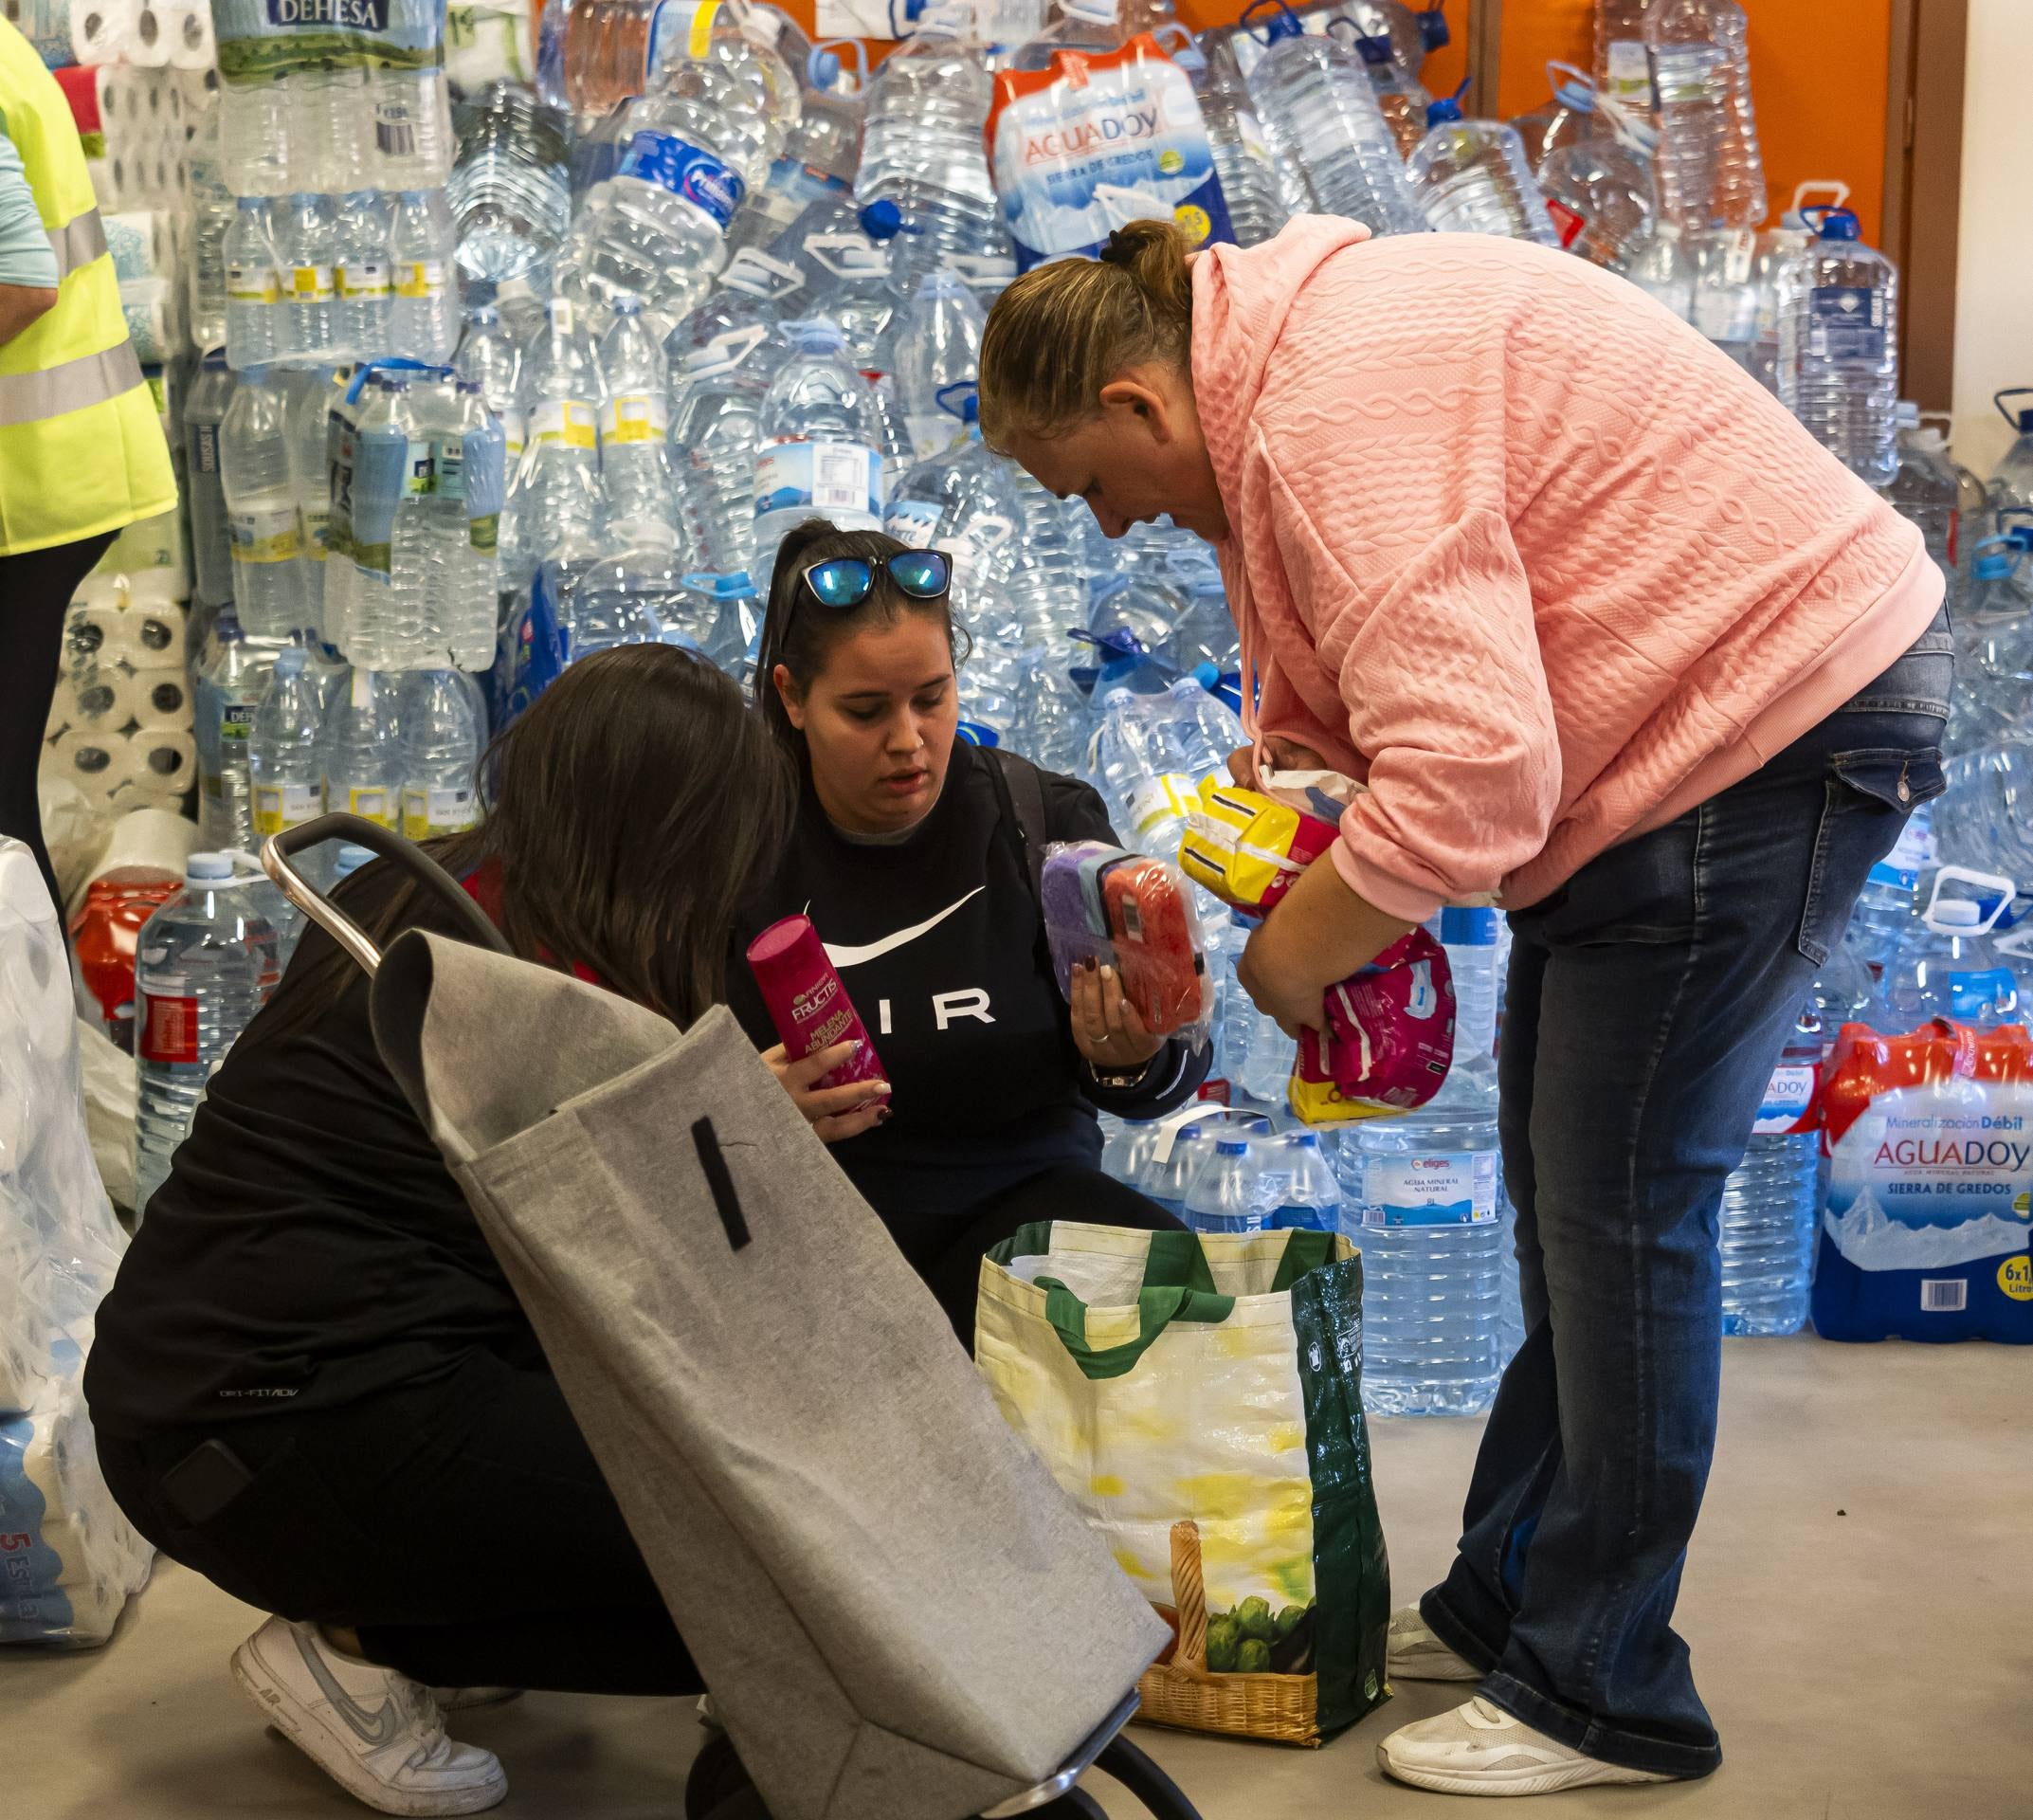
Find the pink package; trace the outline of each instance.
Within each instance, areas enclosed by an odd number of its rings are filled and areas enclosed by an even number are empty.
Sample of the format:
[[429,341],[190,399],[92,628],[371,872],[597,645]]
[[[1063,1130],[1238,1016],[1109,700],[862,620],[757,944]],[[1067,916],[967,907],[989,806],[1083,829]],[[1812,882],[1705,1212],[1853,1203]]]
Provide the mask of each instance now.
[[1304,1033],[1287,1095],[1294,1113],[1310,1124],[1335,1123],[1422,1106],[1439,1091],[1452,1064],[1456,999],[1444,949],[1427,930],[1416,928],[1381,954],[1373,964],[1328,991],[1328,1031]]
[[[830,1071],[815,1084],[824,1088],[883,1079],[880,1061],[842,980],[810,921],[801,914],[782,919],[763,931],[748,946],[746,958],[789,1057],[798,1061],[841,1042],[857,1041],[861,1047],[849,1060]],[[866,1103],[878,1102],[887,1095],[872,1095]]]

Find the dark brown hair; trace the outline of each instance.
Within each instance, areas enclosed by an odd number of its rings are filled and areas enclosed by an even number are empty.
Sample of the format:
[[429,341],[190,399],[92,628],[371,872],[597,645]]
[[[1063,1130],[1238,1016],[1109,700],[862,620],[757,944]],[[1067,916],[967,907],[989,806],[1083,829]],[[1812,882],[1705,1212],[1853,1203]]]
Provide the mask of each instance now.
[[[826,519],[814,518],[794,526],[783,538],[775,559],[753,681],[754,701],[772,736],[789,753],[803,756],[805,737],[791,723],[773,680],[774,668],[781,663],[800,691],[808,690],[826,666],[832,650],[855,630],[876,619],[887,625],[907,611],[934,618],[942,626],[957,669],[965,649],[957,645],[948,594],[929,601],[916,598],[899,590],[883,566],[888,558],[910,548],[895,537],[877,531],[843,531]],[[864,601],[849,609],[829,609],[811,595],[804,581],[805,572],[818,563],[844,558],[866,560],[875,571],[874,588]]]
[[1187,262],[1188,244],[1181,230],[1169,221],[1138,220],[1114,230],[1098,260],[1066,259],[1035,267],[1010,283],[992,305],[984,333],[979,367],[979,422],[984,441],[1002,451],[1019,432],[1049,438],[1098,411],[1099,391],[1127,367],[1153,360],[1185,366],[1190,361],[1191,278]]
[[[796,802],[790,765],[747,709],[736,684],[697,655],[649,643],[613,647],[572,664],[493,744],[479,768],[485,817],[476,828],[427,843],[425,851],[458,879],[495,860],[500,862],[499,928],[517,956],[585,965],[608,986],[683,1026],[722,996],[730,934],[738,903],[756,878],[778,860]],[[335,947],[311,958],[308,980],[292,964],[288,997],[249,1025],[248,1039],[270,1040],[314,1024],[357,978],[356,964]],[[427,900],[422,886],[405,879],[390,887],[390,866],[377,863],[344,882],[333,896],[380,946],[415,920]]]

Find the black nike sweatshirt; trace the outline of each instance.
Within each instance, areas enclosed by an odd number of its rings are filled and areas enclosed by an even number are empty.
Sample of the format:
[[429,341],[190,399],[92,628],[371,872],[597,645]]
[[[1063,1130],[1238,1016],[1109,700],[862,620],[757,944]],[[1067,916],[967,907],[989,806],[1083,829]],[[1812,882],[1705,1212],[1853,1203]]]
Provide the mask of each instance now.
[[[1098,1165],[1102,1146],[1096,1107],[1131,1119],[1151,1118],[1189,1099],[1207,1074],[1208,1052],[1170,1042],[1136,1090],[1101,1089],[1071,1043],[1069,1010],[1053,979],[1019,830],[1007,824],[989,767],[997,761],[957,742],[938,804],[904,843],[870,846],[846,840],[828,822],[807,777],[795,832],[777,876],[743,908],[728,970],[728,1002],[759,1048],[779,1041],[743,957],[750,939],[786,915],[808,914],[831,954],[894,1087],[890,1121],[834,1147],[834,1155],[864,1197],[885,1219],[953,1214],[1044,1170],[1065,1164]],[[1058,774],[1042,772],[1048,840],[1119,843],[1093,789]]]

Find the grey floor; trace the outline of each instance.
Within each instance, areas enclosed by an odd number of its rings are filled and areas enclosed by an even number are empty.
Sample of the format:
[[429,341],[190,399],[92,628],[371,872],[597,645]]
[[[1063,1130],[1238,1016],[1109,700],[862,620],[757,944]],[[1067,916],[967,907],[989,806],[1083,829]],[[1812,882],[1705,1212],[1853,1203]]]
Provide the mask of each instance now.
[[[1729,1758],[1705,1784],[1580,1793],[1533,1803],[1534,1820],[1650,1814],[1745,1820],[2006,1820],[2033,1814],[2025,1756],[2033,1697],[2033,1627],[2026,1599],[2033,1514],[2033,1353],[1987,1346],[1842,1348],[1805,1339],[1728,1344],[1722,1447],[1685,1581],[1679,1617]],[[0,1735],[7,1741],[0,1814],[10,1820],[343,1820],[363,1811],[258,1722],[225,1675],[227,1656],[256,1616],[181,1570],[164,1567],[108,1648],[83,1658],[0,1658]],[[542,1696],[466,1718],[461,1733],[501,1753],[514,1784],[503,1820],[675,1820],[695,1730],[687,1707],[660,1702]],[[1409,1685],[1381,1712],[1322,1752],[1303,1753],[1140,1730],[1209,1820],[1481,1812],[1481,1805],[1397,1789],[1378,1775],[1372,1745],[1389,1728],[1443,1708],[1460,1693]],[[1414,1593],[1443,1566],[1479,1425],[1398,1422],[1375,1425],[1380,1492],[1400,1596]]]

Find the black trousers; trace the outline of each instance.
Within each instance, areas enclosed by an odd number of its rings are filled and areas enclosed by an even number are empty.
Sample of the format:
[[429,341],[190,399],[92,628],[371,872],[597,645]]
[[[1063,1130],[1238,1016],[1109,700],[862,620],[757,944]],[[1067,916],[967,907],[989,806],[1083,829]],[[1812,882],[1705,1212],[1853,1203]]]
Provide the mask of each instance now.
[[45,731],[59,675],[65,610],[77,588],[113,541],[113,532],[91,538],[21,555],[0,556],[0,835],[22,841],[34,856],[62,919],[64,903],[44,841],[36,777]]
[[[157,1548],[246,1603],[288,1617],[357,1629],[368,1658],[432,1686],[494,1685],[598,1693],[673,1695],[700,1691],[701,1680],[554,1377],[474,1352],[445,1378],[325,1412],[273,1412],[219,1428],[180,1429],[134,1442],[101,1431],[98,1450],[108,1484],[130,1520]],[[971,1210],[914,1225],[898,1239],[971,1350],[975,1283],[982,1252],[1029,1221],[1060,1217],[1150,1228],[1174,1224],[1161,1209],[1094,1171],[1065,1167],[1028,1179]],[[248,1486],[209,1520],[191,1522],[163,1479],[213,1434],[254,1472]]]

